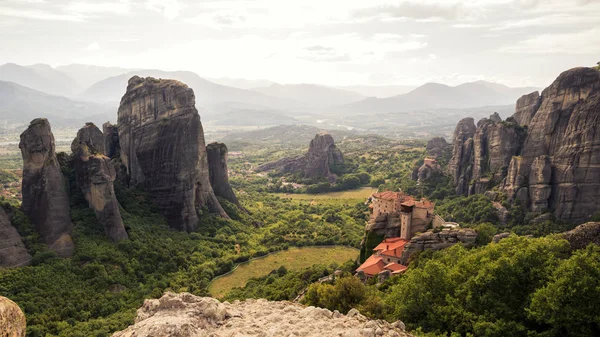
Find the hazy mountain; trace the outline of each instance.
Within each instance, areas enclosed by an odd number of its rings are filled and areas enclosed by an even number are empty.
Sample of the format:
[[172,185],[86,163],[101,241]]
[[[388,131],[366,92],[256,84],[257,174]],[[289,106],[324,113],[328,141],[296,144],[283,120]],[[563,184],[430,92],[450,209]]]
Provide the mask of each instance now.
[[366,97],[371,97],[384,98],[398,95],[407,93],[416,88],[416,86],[398,85],[379,86],[357,85],[350,85],[348,86],[336,86],[336,88],[355,92],[360,94]]
[[80,124],[86,121],[91,121],[97,123],[109,120],[116,121],[116,110],[114,107],[88,102],[79,102],[64,97],[52,95],[45,93],[10,82],[0,81],[0,119],[7,124],[3,126],[8,129],[10,126],[19,127],[23,125],[27,125],[33,119],[42,117],[50,119],[53,126],[81,126]]
[[408,93],[387,98],[368,98],[362,101],[342,106],[336,108],[336,112],[351,113],[378,113],[410,111],[428,109],[451,108],[455,109],[473,107],[515,104],[516,100],[521,96],[536,90],[536,88],[527,87],[521,88],[512,88],[499,84],[481,81],[462,84],[453,87],[437,83],[428,83],[413,90]]
[[263,87],[275,84],[275,82],[268,80],[261,79],[253,80],[232,78],[228,78],[206,78],[210,81],[221,85],[228,86],[236,88],[245,89],[250,89],[259,87]]
[[79,64],[71,64],[69,65],[57,66],[55,69],[67,75],[76,81],[82,89],[86,89],[95,83],[104,79],[133,71],[135,69],[130,69],[115,67],[108,67]]
[[12,63],[8,63],[0,66],[0,80],[16,83],[26,87],[52,94],[66,96],[71,96],[80,90],[80,87],[74,79],[63,73],[45,64],[38,64],[27,66],[23,66]]
[[360,101],[366,97],[354,92],[319,85],[309,84],[273,84],[267,87],[254,88],[253,90],[271,96],[283,99],[296,101],[311,107],[326,107],[350,103]]
[[[220,140],[227,143],[230,148],[236,149],[237,143],[266,144],[277,144],[299,146],[306,147],[309,142],[319,133],[326,130],[314,126],[302,125],[280,125],[271,127],[248,131],[244,131],[232,133]],[[331,129],[328,132],[338,141],[349,135],[353,134],[352,132],[343,130]]]
[[249,107],[288,108],[297,104],[296,103],[269,96],[253,91],[240,89],[221,85],[214,83],[203,78],[192,72],[186,71],[180,71],[170,72],[158,70],[139,70],[116,76],[105,79],[94,84],[77,97],[78,99],[96,102],[102,102],[114,104],[118,104],[126,89],[128,81],[132,76],[136,75],[145,77],[150,76],[158,78],[166,78],[178,80],[186,84],[193,89],[195,93],[197,106],[204,107],[211,107],[217,104],[225,102],[236,102],[245,104],[245,107]]

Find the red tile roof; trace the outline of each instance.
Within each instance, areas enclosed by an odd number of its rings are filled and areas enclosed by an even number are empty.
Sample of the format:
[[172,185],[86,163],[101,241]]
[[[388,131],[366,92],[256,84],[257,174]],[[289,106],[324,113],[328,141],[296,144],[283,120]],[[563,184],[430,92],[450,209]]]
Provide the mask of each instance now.
[[401,257],[405,245],[410,241],[399,238],[387,238],[377,246],[373,250],[381,255],[391,256],[396,257]]
[[399,274],[404,272],[409,267],[400,264],[394,263],[390,263],[384,266],[384,270],[388,270],[392,271],[392,274]]
[[383,270],[385,264],[382,259],[382,257],[376,255],[372,255],[359,267],[358,267],[356,271],[363,271],[367,276],[372,277],[376,275]]
[[380,199],[388,200],[392,201],[393,200],[399,199],[402,195],[403,197],[403,193],[399,192],[387,191],[383,191],[385,192],[381,192],[373,194],[373,197]]

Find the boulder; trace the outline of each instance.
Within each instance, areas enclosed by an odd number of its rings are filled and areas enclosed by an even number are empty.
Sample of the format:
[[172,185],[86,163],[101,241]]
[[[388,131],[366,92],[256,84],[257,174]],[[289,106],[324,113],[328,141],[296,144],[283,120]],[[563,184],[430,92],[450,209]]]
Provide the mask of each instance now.
[[228,219],[228,217],[218,201],[211,186],[203,129],[198,112],[195,106],[195,96],[193,90],[179,81],[135,76],[129,80],[127,90],[121,101],[118,113],[118,129],[121,152],[121,161],[125,165],[130,185],[142,184],[172,228],[184,231],[192,231],[197,227],[199,210],[205,206],[210,211]]
[[308,151],[305,155],[293,158],[284,158],[274,162],[267,163],[258,167],[257,172],[275,170],[281,173],[298,173],[302,175],[306,178],[330,177],[332,174],[330,170],[333,167],[343,165],[344,161],[343,155],[336,145],[332,136],[327,133],[321,133],[316,135],[314,139],[311,140]]
[[26,319],[24,314],[20,308],[16,303],[5,297],[0,296],[0,336],[5,337],[26,337]]
[[116,174],[115,169],[111,163],[109,158],[105,155],[105,138],[102,132],[92,123],[88,123],[78,131],[77,136],[72,142],[71,149],[73,153],[75,170],[77,179],[77,183],[89,205],[94,211],[99,223],[103,225],[106,233],[113,241],[118,241],[129,238],[125,230],[115,193],[113,183],[116,178]]
[[296,335],[301,336],[363,336],[368,335],[386,337],[404,337],[411,336],[403,330],[403,323],[391,324],[382,320],[369,320],[355,309],[351,309],[346,316],[323,308],[308,307],[285,301],[278,302],[261,299],[250,299],[231,303],[219,301],[209,297],[200,297],[185,293],[176,294],[167,292],[159,299],[146,300],[137,313],[134,324],[122,331],[115,333],[112,337],[157,336],[176,336],[180,337],[207,336],[219,337],[224,336],[263,336],[268,337]]
[[45,243],[61,257],[69,257],[73,254],[74,245],[71,236],[73,225],[70,218],[70,211],[69,200],[66,187],[67,182],[62,174],[55,152],[55,143],[49,122],[43,118],[32,120],[27,130],[21,133],[19,147],[23,156],[22,205],[23,212],[28,216]]
[[228,150],[225,144],[215,142],[206,146],[210,178],[210,182],[216,196],[223,198],[243,209],[229,183],[228,176],[227,160]]
[[8,215],[0,205],[0,267],[6,267],[8,268],[24,266],[29,264],[31,260],[31,256],[27,251],[18,232],[12,224]]

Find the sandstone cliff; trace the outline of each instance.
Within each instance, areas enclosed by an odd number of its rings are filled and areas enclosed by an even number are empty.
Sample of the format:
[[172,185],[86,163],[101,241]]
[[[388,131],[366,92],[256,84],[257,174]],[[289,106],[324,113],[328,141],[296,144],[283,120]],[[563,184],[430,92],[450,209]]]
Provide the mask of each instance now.
[[26,319],[24,314],[17,304],[9,299],[4,297],[0,296],[0,336],[5,337],[26,337]]
[[168,221],[171,227],[180,230],[191,231],[197,228],[199,208],[206,206],[212,212],[228,217],[218,201],[210,184],[207,157],[203,130],[199,115],[195,107],[195,97],[192,89],[177,81],[134,76],[129,81],[127,90],[121,101],[118,113],[118,131],[121,150],[121,159],[126,168],[130,185],[143,184],[151,197]]
[[262,171],[275,170],[281,173],[290,173],[294,174],[298,173],[307,178],[329,177],[332,176],[330,169],[336,166],[343,165],[344,159],[342,154],[335,144],[333,137],[327,133],[321,133],[316,135],[314,139],[311,140],[308,151],[305,155],[294,158],[284,158],[280,160],[262,165],[257,168],[257,171]]
[[62,174],[56,157],[54,139],[49,122],[45,119],[35,119],[30,124],[27,130],[22,133],[19,146],[23,157],[22,208],[25,213],[31,220],[44,242],[61,257],[67,257],[72,255],[74,245],[71,236],[73,225],[70,218],[70,208],[65,179]]
[[431,139],[427,142],[426,149],[427,153],[431,156],[436,157],[440,156],[446,152],[450,146],[443,137],[436,137]]
[[289,302],[274,302],[261,299],[257,300],[251,299],[242,302],[222,303],[213,298],[195,296],[188,293],[175,294],[168,292],[159,299],[146,300],[137,313],[135,324],[120,332],[115,333],[112,337],[157,336],[187,337],[204,336],[259,336],[268,337],[291,336],[354,336],[411,337],[399,327],[404,324],[393,324],[380,320],[369,320],[353,308],[347,315],[315,307],[307,307]]
[[124,227],[114,189],[113,183],[116,178],[116,172],[108,157],[104,155],[105,143],[105,138],[102,132],[92,123],[88,123],[78,131],[77,136],[73,141],[71,147],[74,158],[75,171],[77,179],[77,184],[82,191],[91,208],[94,210],[99,223],[103,225],[106,233],[113,241],[119,241],[128,237]]
[[103,130],[102,130],[104,137],[104,153],[107,157],[112,158],[120,153],[120,149],[118,133],[118,128],[116,125],[112,125],[109,121],[103,124]]
[[22,241],[21,237],[15,228],[11,223],[8,215],[0,205],[0,267],[8,267],[8,268],[28,265],[31,261],[31,257],[27,251]]
[[215,142],[206,146],[210,178],[210,182],[216,196],[223,198],[236,205],[240,208],[242,207],[237,198],[229,183],[227,166],[228,150],[225,144]]
[[457,194],[469,195],[483,193],[489,188],[499,183],[504,177],[512,157],[520,152],[522,143],[526,132],[512,119],[503,122],[498,114],[494,113],[488,118],[481,119],[474,128],[473,119],[469,118],[464,119],[458,124],[454,134],[454,145],[453,156],[449,164],[449,169],[454,178]]
[[[600,209],[600,134],[598,130],[600,125],[600,72],[591,68],[575,68],[562,73],[540,96],[538,105],[531,107],[534,111],[528,125],[528,133],[520,157],[512,157],[509,173],[503,185],[503,189],[511,200],[518,200],[529,206],[532,211],[537,212],[552,210],[558,219],[574,222],[583,222]],[[527,123],[527,118],[518,117],[523,123]]]

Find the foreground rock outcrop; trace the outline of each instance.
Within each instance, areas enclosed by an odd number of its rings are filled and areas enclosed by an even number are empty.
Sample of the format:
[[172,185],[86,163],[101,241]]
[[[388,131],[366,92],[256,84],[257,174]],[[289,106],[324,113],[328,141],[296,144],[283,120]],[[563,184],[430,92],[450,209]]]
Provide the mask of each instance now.
[[130,185],[142,184],[167,220],[171,227],[179,230],[192,231],[197,227],[198,219],[197,211],[205,205],[211,212],[228,217],[218,201],[210,184],[207,157],[203,130],[195,103],[194,91],[186,85],[178,81],[134,76],[129,81],[127,90],[121,101],[118,113],[118,130],[122,161],[126,168]]
[[24,314],[17,304],[9,299],[4,297],[0,296],[0,337],[26,337],[26,319]]
[[15,228],[11,223],[10,219],[4,208],[0,206],[0,267],[6,267],[8,268],[24,266],[29,264],[32,258],[25,247],[19,234]]
[[274,302],[261,299],[257,300],[251,299],[242,302],[222,303],[213,298],[195,296],[188,293],[175,294],[168,292],[159,299],[146,300],[137,313],[135,324],[120,332],[115,333],[112,337],[161,336],[193,337],[200,336],[262,336],[266,337],[293,336],[361,336],[404,337],[410,335],[400,329],[401,324],[392,324],[379,320],[369,320],[353,309],[346,315],[315,307],[307,307],[289,302]]
[[223,198],[234,204],[240,208],[242,207],[229,183],[227,163],[228,154],[228,150],[225,144],[216,142],[207,145],[206,149],[210,176],[210,182],[216,196]]
[[94,210],[99,223],[103,225],[106,233],[113,241],[119,241],[128,238],[119,209],[119,204],[116,198],[113,183],[116,178],[116,174],[115,169],[111,163],[109,158],[105,155],[105,138],[102,132],[92,123],[88,123],[78,131],[77,136],[73,141],[71,147],[74,158],[75,171],[77,179],[77,184],[82,191],[91,208]]
[[32,121],[27,129],[21,134],[19,147],[21,151],[23,160],[22,201],[22,209],[32,222],[45,243],[61,257],[68,257],[72,255],[74,246],[71,236],[73,225],[70,218],[70,211],[69,200],[66,188],[66,182],[56,158],[54,137],[48,120],[41,118]]
[[327,133],[321,133],[316,135],[310,143],[308,151],[305,155],[293,158],[284,158],[274,162],[267,163],[258,167],[257,171],[264,171],[275,170],[284,173],[300,174],[306,178],[333,177],[331,169],[337,166],[343,165],[344,161],[343,154],[337,147],[332,136]]

